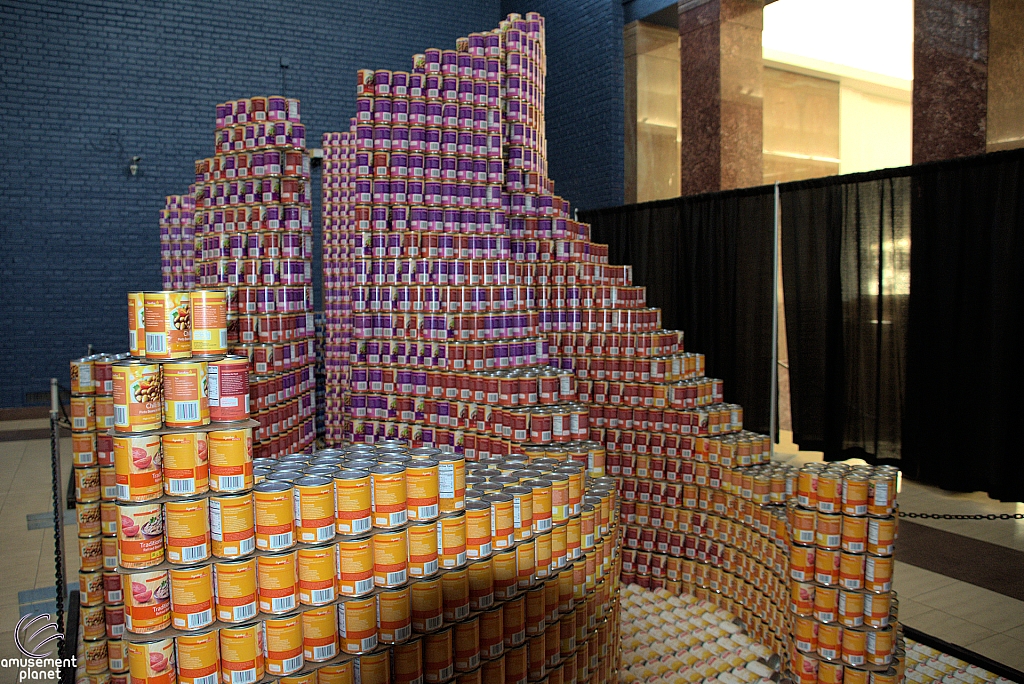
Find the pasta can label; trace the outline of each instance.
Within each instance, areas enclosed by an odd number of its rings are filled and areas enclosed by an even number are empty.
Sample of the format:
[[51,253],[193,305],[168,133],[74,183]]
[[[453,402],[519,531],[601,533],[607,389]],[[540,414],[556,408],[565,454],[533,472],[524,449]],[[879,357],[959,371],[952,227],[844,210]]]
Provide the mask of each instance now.
[[159,498],[163,492],[161,438],[155,435],[144,436],[114,436],[114,464],[117,500],[122,501],[146,501]]
[[426,521],[436,519],[439,514],[439,467],[437,462],[432,460],[420,460],[406,463],[405,472],[408,517],[410,521]]
[[256,548],[266,551],[279,551],[289,548],[295,544],[295,529],[292,484],[281,481],[263,481],[256,485],[253,492],[254,502],[254,515]]
[[351,654],[358,654],[367,652],[376,648],[378,642],[377,627],[377,596],[343,602],[337,605],[337,615],[338,631],[342,651]]
[[463,457],[453,454],[442,454],[438,458],[439,497],[440,513],[447,514],[464,509],[465,505],[466,476],[465,461]]
[[427,577],[437,572],[439,564],[437,525],[432,522],[412,526],[407,529],[408,539],[408,564],[409,576],[417,578]]
[[211,631],[206,633],[191,635],[180,635],[174,639],[177,657],[178,679],[178,684],[206,684],[217,681],[218,677],[220,656],[219,641],[219,635],[217,631]]
[[252,456],[252,428],[235,429],[212,431],[208,433],[209,449],[210,487],[211,491],[224,493],[241,491],[253,487]]
[[132,684],[174,684],[177,680],[175,670],[175,652],[173,639],[169,638],[157,641],[130,643],[127,646],[128,667]]
[[[79,570],[80,606],[91,606],[104,604],[104,599],[105,573],[97,570],[89,571]],[[117,588],[120,592],[120,580],[118,579],[118,584]]]
[[455,674],[453,628],[448,628],[436,633],[427,635],[423,639],[423,678],[429,684],[440,684],[451,679]]
[[187,631],[199,630],[212,625],[214,621],[214,591],[212,566],[186,569],[172,569],[168,571],[170,586],[171,606],[171,625],[176,629]]
[[129,292],[127,296],[128,302],[129,355],[137,358],[145,356],[145,303],[144,292]]
[[407,496],[405,470],[403,466],[391,464],[377,466],[371,470],[371,490],[373,514],[373,526],[385,529],[389,529],[403,525],[407,522]]
[[221,680],[222,684],[236,684],[240,682],[257,682],[265,676],[265,642],[264,623],[260,622],[247,625],[224,627],[219,630]]
[[374,537],[373,547],[374,555],[374,582],[377,587],[393,588],[405,583],[408,578],[408,536],[406,530],[402,530],[395,532],[378,532]]
[[418,582],[411,585],[410,590],[410,597],[413,631],[418,633],[432,631],[442,626],[444,618],[444,610],[442,580],[438,579]]
[[299,601],[304,605],[320,606],[333,602],[336,597],[336,581],[335,577],[338,563],[336,546],[332,545],[324,548],[312,549],[301,549],[297,552],[298,574],[298,587]]
[[80,623],[83,629],[83,638],[89,641],[106,638],[105,617],[104,606],[101,604],[92,606],[80,606]]
[[73,460],[72,462],[75,467],[94,466],[98,465],[97,450],[97,437],[95,433],[72,433],[72,450]]
[[843,631],[843,627],[837,623],[822,623],[818,625],[818,642],[817,653],[823,658],[827,660],[834,660],[840,657]]
[[148,359],[168,359],[184,358],[192,356],[191,315],[191,305],[189,292],[160,291],[144,293],[145,311],[145,354]]
[[374,571],[375,557],[373,536],[362,539],[354,540],[343,540],[338,543],[338,562],[337,577],[338,591],[343,596],[362,596],[373,591],[375,585],[374,578]]
[[250,416],[250,392],[249,363],[247,357],[229,356],[221,360],[211,361],[208,365],[210,419],[216,422],[228,422],[244,420]]
[[369,532],[373,525],[373,514],[371,480],[368,472],[356,470],[340,471],[334,478],[335,494],[335,527],[337,534],[352,535]]
[[266,650],[266,657],[265,664],[267,672],[272,675],[287,675],[302,669],[304,662],[303,653],[302,621],[300,616],[294,616],[283,618],[273,618],[265,620]]
[[333,480],[327,477],[305,476],[294,482],[293,495],[296,528],[299,542],[307,543],[319,543],[331,540],[335,535],[335,494]]
[[251,492],[241,494],[212,496],[209,500],[211,543],[213,555],[222,558],[238,558],[252,553],[255,548],[255,530],[253,496]]
[[467,561],[466,517],[464,512],[460,512],[452,517],[438,519],[436,524],[438,553],[441,567],[447,569],[460,567]]
[[214,570],[215,595],[218,621],[231,623],[242,623],[255,617],[257,610],[257,568],[255,558],[245,560],[215,563]]
[[191,352],[197,355],[218,355],[227,353],[227,312],[226,295],[225,291],[209,290],[193,290],[190,295],[192,329]]
[[209,447],[206,433],[199,432],[167,434],[160,436],[163,458],[163,485],[164,493],[169,496],[186,496],[205,493],[209,490]]
[[138,634],[147,634],[159,631],[169,626],[171,622],[169,594],[170,590],[167,570],[122,575],[122,584],[125,601],[125,617],[126,629],[130,632]]
[[187,361],[176,361],[162,365],[164,408],[164,422],[167,427],[177,428],[202,426],[210,423],[208,392],[207,364],[203,362]]
[[278,555],[259,556],[256,560],[258,596],[259,609],[261,613],[276,615],[287,613],[296,608],[298,595],[297,560],[295,551]]
[[158,364],[135,361],[121,361],[113,364],[114,429],[120,432],[143,432],[159,429],[162,425],[163,406],[162,399],[163,390],[161,369]]
[[208,559],[211,553],[210,540],[209,513],[207,499],[193,499],[181,501],[175,501],[164,503],[166,559],[171,563],[184,564],[196,563]]
[[410,593],[408,588],[382,592],[378,596],[378,638],[380,642],[387,644],[400,643],[409,639],[411,635],[412,627]]
[[96,467],[84,467],[82,468],[75,468],[73,474],[75,485],[75,496],[76,502],[91,503],[101,499],[100,474],[100,469]]
[[118,505],[117,551],[119,564],[126,568],[142,569],[157,565],[164,560],[163,522],[161,507],[157,504],[143,504],[141,505]]
[[338,653],[338,629],[336,617],[336,609],[332,606],[327,606],[304,611],[301,615],[303,652],[304,659],[313,662],[322,662],[335,657]]

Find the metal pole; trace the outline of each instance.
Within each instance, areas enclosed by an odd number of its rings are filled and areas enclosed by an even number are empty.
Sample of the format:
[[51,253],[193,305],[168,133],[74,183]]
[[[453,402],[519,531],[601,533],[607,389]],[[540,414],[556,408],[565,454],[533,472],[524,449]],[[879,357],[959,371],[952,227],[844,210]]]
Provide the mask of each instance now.
[[777,180],[774,186],[773,257],[772,300],[772,358],[770,420],[770,440],[771,458],[774,459],[775,445],[777,441],[778,403],[778,365],[779,301],[778,290],[779,268],[780,211],[781,213],[779,184]]
[[[52,491],[54,522],[55,573],[56,585],[56,612],[57,628],[60,633],[64,633],[64,607],[66,591],[66,580],[67,572],[64,551],[64,510],[59,426],[60,406],[58,380],[52,377],[50,386],[51,394],[50,423]],[[76,638],[66,634],[66,638]]]

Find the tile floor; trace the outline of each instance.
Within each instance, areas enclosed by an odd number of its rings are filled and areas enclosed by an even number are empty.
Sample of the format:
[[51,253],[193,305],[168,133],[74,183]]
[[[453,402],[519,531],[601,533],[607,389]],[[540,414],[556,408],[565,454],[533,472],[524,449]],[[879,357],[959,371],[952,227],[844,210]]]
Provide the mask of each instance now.
[[[48,605],[43,592],[27,592],[54,587],[53,535],[49,528],[27,530],[26,516],[51,511],[49,440],[0,442],[0,578],[0,658],[14,657],[13,629],[21,613]],[[893,584],[899,595],[901,616],[906,624],[928,634],[962,646],[1017,669],[1024,670],[1024,602],[897,561]],[[899,503],[904,510],[919,512],[984,513],[1021,512],[1015,504],[996,503],[983,494],[955,494],[911,482],[904,482]],[[919,521],[952,532],[1024,551],[1024,521]],[[796,463],[821,459],[820,453],[798,452],[785,434],[777,450],[776,459]],[[78,563],[75,542],[77,534],[73,520],[66,526],[68,582],[77,582]],[[65,487],[70,473],[70,438],[61,440],[65,454],[63,472]],[[0,430],[25,429],[13,421],[0,424]],[[22,599],[32,601],[19,607],[19,592]]]

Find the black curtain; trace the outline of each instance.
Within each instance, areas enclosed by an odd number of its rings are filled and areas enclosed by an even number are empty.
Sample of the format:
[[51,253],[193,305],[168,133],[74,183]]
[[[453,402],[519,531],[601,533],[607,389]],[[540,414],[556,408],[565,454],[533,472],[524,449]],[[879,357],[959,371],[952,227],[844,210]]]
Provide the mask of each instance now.
[[773,187],[746,189],[579,213],[579,219],[592,225],[594,242],[608,243],[610,263],[633,265],[634,282],[647,287],[647,304],[661,308],[664,328],[685,330],[685,349],[706,354],[707,375],[724,379],[726,401],[743,405],[745,427],[760,432],[769,433],[772,365],[772,297],[774,210]]
[[1008,501],[1024,501],[1024,439],[1018,434],[1024,410],[1024,371],[1022,365],[1024,322],[1024,149],[975,158],[927,165],[915,170],[913,181],[913,243],[908,366],[906,418],[904,422],[904,468],[910,476],[956,491],[986,490],[992,497]]
[[909,295],[910,179],[883,172],[781,185],[782,263],[794,442],[806,450],[824,450],[826,459],[837,460],[855,456],[878,462],[901,458],[901,424],[904,404],[907,313]]

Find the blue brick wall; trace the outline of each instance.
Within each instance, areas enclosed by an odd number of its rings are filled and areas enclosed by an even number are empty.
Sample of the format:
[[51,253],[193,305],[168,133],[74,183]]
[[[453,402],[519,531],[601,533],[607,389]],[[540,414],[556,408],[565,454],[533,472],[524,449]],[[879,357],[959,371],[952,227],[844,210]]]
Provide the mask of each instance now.
[[549,174],[555,181],[555,191],[572,202],[578,209],[593,209],[624,204],[624,104],[623,9],[621,0],[502,0],[501,13],[536,11],[545,17],[547,44],[547,61],[546,102]]
[[[0,167],[0,354],[0,407],[23,406],[26,392],[47,392],[50,376],[68,386],[68,359],[84,354],[89,343],[104,351],[126,348],[126,291],[160,288],[157,223],[164,196],[184,192],[193,175],[193,160],[213,154],[214,104],[230,99],[282,92],[281,58],[288,60],[286,95],[302,100],[302,116],[310,143],[317,146],[322,132],[342,128],[354,110],[354,71],[360,67],[408,69],[411,54],[430,46],[451,47],[458,36],[495,26],[502,15],[499,0],[453,0],[425,3],[384,0],[365,2],[322,0],[303,2],[180,0],[174,2],[98,0],[13,2],[2,0],[0,10],[0,126],[3,130],[4,162]],[[557,64],[549,87],[568,87],[568,69]],[[130,157],[144,157],[136,178],[126,173]],[[554,63],[575,50],[562,42],[552,53]],[[550,135],[557,141],[567,128],[561,116]],[[555,25],[564,32],[570,16],[556,11]],[[575,95],[583,110],[605,104]],[[563,161],[565,146],[585,143],[568,137],[556,148]],[[572,167],[560,160],[555,177],[567,178]],[[605,187],[601,175],[581,186]],[[579,194],[579,201],[593,207],[592,194]],[[584,29],[575,36],[586,44],[589,37]],[[545,3],[555,10],[569,3]],[[597,142],[584,152],[593,157]],[[598,165],[580,168],[592,174]],[[616,68],[621,72],[621,45]]]

